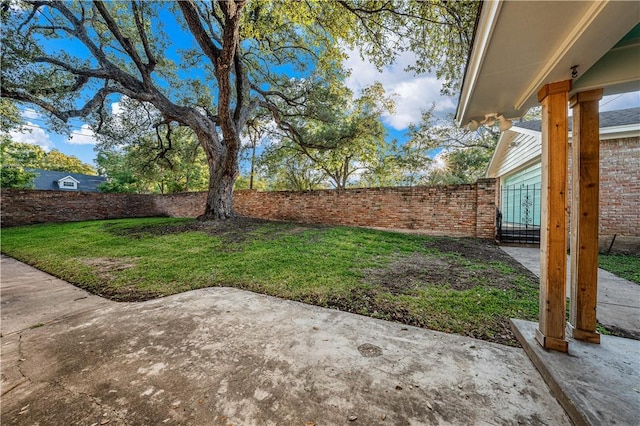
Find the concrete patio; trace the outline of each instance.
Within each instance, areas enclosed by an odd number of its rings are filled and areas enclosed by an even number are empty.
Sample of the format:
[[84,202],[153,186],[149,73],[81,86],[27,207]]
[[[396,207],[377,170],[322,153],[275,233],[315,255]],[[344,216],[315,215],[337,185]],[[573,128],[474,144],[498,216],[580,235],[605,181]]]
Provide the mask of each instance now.
[[[569,354],[545,350],[534,339],[537,323],[512,319],[512,328],[523,347],[574,423],[578,425],[640,425],[640,341],[612,336],[601,336],[601,344],[591,344],[569,338]],[[640,337],[640,285],[630,282],[599,268],[598,273],[598,288],[597,315],[598,321],[607,327],[623,333],[628,336]],[[505,251],[538,276],[540,252],[539,248],[501,247]],[[567,299],[570,293],[567,289]]]
[[[597,320],[606,327],[620,332],[627,336],[631,336],[636,339],[640,339],[640,286],[602,269],[598,269]],[[502,246],[501,249],[514,258],[538,277],[540,273],[540,249],[528,247],[514,247]],[[570,270],[569,257],[567,260],[567,298],[570,298]]]
[[202,289],[144,303],[115,303],[90,294],[5,256],[1,262],[2,332],[2,424],[162,425],[167,424],[211,425],[299,425],[382,424],[567,425],[571,422],[522,349],[416,328],[229,288]]

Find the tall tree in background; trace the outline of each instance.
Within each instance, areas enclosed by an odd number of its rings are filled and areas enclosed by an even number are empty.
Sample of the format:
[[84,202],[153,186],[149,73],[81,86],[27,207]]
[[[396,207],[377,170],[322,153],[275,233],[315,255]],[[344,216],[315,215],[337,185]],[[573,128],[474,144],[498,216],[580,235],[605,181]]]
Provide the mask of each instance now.
[[437,152],[436,161],[431,162],[431,166],[421,178],[423,184],[452,184],[471,183],[484,176],[500,134],[497,128],[483,126],[475,132],[456,126],[452,117],[444,119],[437,119],[432,109],[423,112],[421,122],[417,125],[411,125],[409,129],[409,145],[419,145],[425,151]]
[[156,135],[151,131],[144,133],[139,131],[144,126],[139,126],[133,134],[137,136],[135,142],[128,142],[120,146],[116,141],[123,141],[122,137],[117,139],[101,137],[102,141],[96,147],[97,156],[96,160],[101,174],[109,178],[109,182],[101,185],[102,192],[168,193],[196,191],[207,190],[207,162],[203,151],[196,138],[189,129],[184,127],[176,129],[172,137],[172,148],[165,151],[158,150]]
[[68,156],[56,150],[52,150],[47,152],[40,147],[36,145],[25,143],[13,142],[6,134],[0,135],[0,162],[2,165],[2,188],[29,188],[33,186],[33,180],[36,176],[36,174],[26,169],[37,169],[96,175],[96,170],[90,165],[84,163],[75,156]]
[[19,129],[23,122],[21,119],[19,111],[15,104],[8,99],[0,98],[0,188],[28,188],[32,187],[35,174],[24,170],[24,166],[18,157],[12,153],[16,150],[10,137],[9,132],[15,129]]
[[381,121],[382,114],[394,108],[392,99],[386,96],[382,85],[377,83],[363,90],[361,96],[354,100],[350,91],[344,90],[339,92],[331,91],[311,80],[306,80],[293,85],[306,85],[313,86],[305,90],[309,95],[306,103],[299,105],[276,105],[280,115],[287,116],[288,125],[279,126],[280,133],[276,143],[267,149],[262,156],[262,162],[273,163],[275,158],[286,164],[290,171],[295,171],[291,167],[301,168],[309,165],[316,173],[305,173],[298,182],[290,177],[295,189],[301,184],[309,183],[309,187],[300,189],[313,189],[313,185],[318,183],[316,177],[322,174],[335,189],[345,189],[351,179],[374,165],[380,151],[385,149],[385,140],[386,132]]
[[[392,62],[402,50],[412,50],[417,54],[416,71],[433,70],[448,82],[445,89],[454,87],[465,61],[478,5],[473,2],[387,0],[383,1],[308,1],[302,2],[259,0],[249,3],[245,0],[159,2],[135,0],[128,2],[77,2],[26,0],[17,5],[6,1],[2,3],[2,96],[34,105],[51,115],[54,125],[60,126],[76,116],[95,121],[97,132],[107,112],[105,108],[118,94],[152,105],[159,113],[156,128],[166,136],[158,141],[159,150],[172,148],[171,135],[177,126],[188,126],[196,136],[207,157],[209,173],[208,195],[202,219],[219,219],[232,216],[232,188],[238,173],[238,158],[244,126],[259,107],[268,108],[281,126],[296,130],[276,108],[282,101],[289,105],[306,102],[306,93],[302,91],[291,96],[283,96],[283,88],[287,87],[291,70],[302,76],[318,73],[329,91],[341,85],[340,65],[345,49],[359,47],[364,55],[380,67]],[[173,50],[180,56],[176,62],[166,54],[173,38],[164,25],[191,37],[194,47]],[[319,148],[300,138],[297,144]]]

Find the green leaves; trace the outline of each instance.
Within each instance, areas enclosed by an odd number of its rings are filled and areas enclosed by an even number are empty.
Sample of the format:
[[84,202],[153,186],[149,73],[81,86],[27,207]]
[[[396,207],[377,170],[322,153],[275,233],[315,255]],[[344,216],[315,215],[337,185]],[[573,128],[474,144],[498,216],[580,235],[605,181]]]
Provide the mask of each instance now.
[[34,168],[48,170],[95,175],[96,171],[92,166],[84,163],[75,156],[68,156],[54,149],[46,153],[41,147],[31,144],[14,142],[4,136],[0,142],[0,160],[3,166],[11,166],[19,168]]
[[208,184],[208,173],[207,162],[203,151],[193,133],[187,128],[177,128],[172,133],[170,144],[165,140],[166,145],[159,146],[155,134],[151,130],[136,141],[120,147],[111,143],[101,143],[96,147],[97,157],[96,161],[102,174],[109,176],[109,182],[100,188],[104,192],[157,193],[169,193],[207,190]]
[[[313,189],[327,180],[336,188],[341,189],[345,188],[352,178],[367,168],[372,168],[378,157],[379,152],[385,150],[385,140],[386,132],[380,118],[385,110],[394,106],[392,100],[386,96],[380,83],[364,90],[361,97],[353,99],[350,93],[342,88],[332,86],[319,79],[300,81],[293,83],[302,91],[290,98],[304,98],[306,103],[298,105],[291,105],[281,100],[277,106],[283,117],[279,125],[280,133],[274,144],[265,151],[260,161],[274,174],[284,181],[277,185],[289,186],[289,189]],[[284,173],[278,174],[277,167],[283,167]]]

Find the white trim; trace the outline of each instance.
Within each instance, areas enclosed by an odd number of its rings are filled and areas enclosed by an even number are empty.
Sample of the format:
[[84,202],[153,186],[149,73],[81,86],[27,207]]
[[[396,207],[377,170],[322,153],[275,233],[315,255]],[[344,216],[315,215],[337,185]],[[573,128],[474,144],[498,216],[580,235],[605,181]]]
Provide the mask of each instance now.
[[493,154],[487,169],[486,178],[493,178],[498,177],[496,168],[498,164],[499,158],[504,156],[508,148],[515,137],[517,132],[513,126],[512,128],[502,133],[496,146]]
[[640,123],[632,123],[634,124],[623,125],[604,128],[600,128],[600,140],[605,140],[625,138],[636,137],[640,137]]
[[[57,180],[58,186],[59,189],[68,190],[77,190],[78,188],[79,181],[73,177],[69,175],[65,177]],[[70,183],[73,185],[65,185],[65,183]]]
[[[563,41],[525,91],[515,103],[515,109],[520,110],[529,99],[537,93],[540,88],[544,85],[549,75],[558,65],[571,49],[579,40],[600,13],[607,7],[608,0],[595,1],[587,12],[573,28],[571,32]],[[567,68],[567,79],[569,79],[571,70]]]
[[66,180],[72,180],[77,184],[81,182],[73,177],[73,176],[69,175],[57,180],[60,182]]
[[465,116],[470,97],[475,89],[476,82],[479,76],[479,71],[483,64],[488,45],[494,31],[502,5],[502,0],[496,1],[485,1],[480,12],[480,17],[468,66],[463,82],[469,82],[469,84],[463,86],[459,101],[459,106],[456,116],[456,123],[460,128],[463,124],[457,118]]
[[541,135],[541,131],[538,131],[519,127],[515,124],[512,128],[515,132],[527,135],[536,137]]

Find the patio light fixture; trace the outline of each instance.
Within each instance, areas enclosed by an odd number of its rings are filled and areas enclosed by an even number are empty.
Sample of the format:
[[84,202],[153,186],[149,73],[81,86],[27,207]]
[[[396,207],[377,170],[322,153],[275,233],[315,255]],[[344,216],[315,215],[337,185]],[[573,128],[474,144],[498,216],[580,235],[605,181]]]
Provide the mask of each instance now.
[[512,127],[512,121],[497,113],[489,113],[491,114],[486,114],[484,120],[480,121],[475,120],[471,120],[467,126],[468,130],[475,131],[482,125],[489,126],[493,126],[497,121],[501,132],[505,131]]

